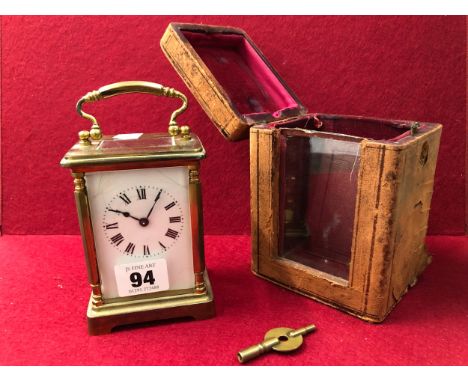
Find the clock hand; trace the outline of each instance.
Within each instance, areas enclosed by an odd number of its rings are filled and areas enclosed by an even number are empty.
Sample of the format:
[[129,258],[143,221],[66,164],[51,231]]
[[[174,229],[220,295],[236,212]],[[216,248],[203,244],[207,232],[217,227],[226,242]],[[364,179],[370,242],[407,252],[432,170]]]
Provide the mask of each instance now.
[[141,220],[133,216],[129,213],[124,211],[116,210],[108,208],[108,210],[113,212],[122,214],[125,217],[130,217],[138,221],[139,221]]
[[148,219],[152,212],[156,204],[160,197],[162,190],[162,188],[157,195],[151,208],[146,217],[146,219]]

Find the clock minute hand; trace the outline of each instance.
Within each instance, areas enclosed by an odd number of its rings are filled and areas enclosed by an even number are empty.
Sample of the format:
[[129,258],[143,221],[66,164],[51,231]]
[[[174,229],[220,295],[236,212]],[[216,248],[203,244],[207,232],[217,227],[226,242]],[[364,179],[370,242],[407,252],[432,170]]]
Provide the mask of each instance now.
[[151,208],[146,217],[147,220],[150,216],[156,204],[160,197],[162,190],[162,188],[157,195]]
[[141,220],[133,216],[129,213],[124,211],[116,210],[108,208],[108,210],[113,212],[122,214],[125,217],[130,217],[138,221],[139,221]]

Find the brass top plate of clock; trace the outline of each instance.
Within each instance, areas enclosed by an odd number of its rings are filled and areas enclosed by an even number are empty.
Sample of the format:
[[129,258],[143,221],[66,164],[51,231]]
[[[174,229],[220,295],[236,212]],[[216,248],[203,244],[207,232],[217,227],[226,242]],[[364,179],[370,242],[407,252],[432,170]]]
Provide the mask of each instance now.
[[192,133],[189,140],[182,137],[173,137],[163,133],[152,133],[150,134],[121,134],[113,136],[103,136],[101,140],[93,141],[86,145],[81,142],[76,143],[65,155],[61,162],[62,167],[72,167],[78,165],[109,163],[116,163],[130,161],[168,160],[181,159],[201,159],[205,157],[206,153],[198,137]]

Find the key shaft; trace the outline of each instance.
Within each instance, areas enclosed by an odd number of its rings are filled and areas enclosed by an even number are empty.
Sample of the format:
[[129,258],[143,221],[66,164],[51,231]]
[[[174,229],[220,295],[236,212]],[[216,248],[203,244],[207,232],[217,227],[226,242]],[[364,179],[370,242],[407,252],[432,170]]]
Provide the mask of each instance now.
[[267,352],[272,350],[272,348],[280,343],[279,338],[272,338],[242,350],[238,352],[237,357],[240,363],[244,363],[249,361]]
[[288,336],[293,337],[298,335],[302,335],[303,336],[316,330],[316,326],[312,324],[300,329],[294,330],[288,333]]

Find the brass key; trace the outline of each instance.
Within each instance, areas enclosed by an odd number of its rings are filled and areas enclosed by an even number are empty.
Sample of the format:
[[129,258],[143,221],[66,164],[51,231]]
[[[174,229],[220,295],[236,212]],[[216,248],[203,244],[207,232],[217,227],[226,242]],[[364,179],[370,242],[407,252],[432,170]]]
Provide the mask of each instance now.
[[285,327],[271,329],[265,334],[264,341],[260,343],[239,351],[237,357],[240,363],[245,363],[271,350],[274,350],[280,352],[290,352],[295,350],[301,346],[303,342],[303,335],[316,331],[316,325],[309,325],[307,326],[296,330],[289,328],[283,328]]

